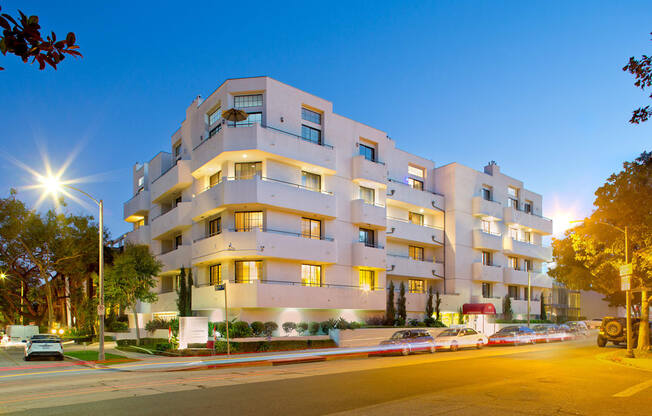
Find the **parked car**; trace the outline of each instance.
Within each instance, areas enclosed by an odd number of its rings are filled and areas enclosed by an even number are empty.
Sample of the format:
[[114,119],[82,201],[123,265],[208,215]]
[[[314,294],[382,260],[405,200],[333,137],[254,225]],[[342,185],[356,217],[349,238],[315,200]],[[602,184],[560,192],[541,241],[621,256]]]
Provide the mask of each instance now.
[[599,329],[601,325],[602,321],[602,319],[601,318],[597,318],[591,320],[585,321],[586,324],[589,329]]
[[486,336],[471,328],[465,327],[460,328],[450,328],[445,330],[436,336],[435,343],[436,348],[441,348],[448,349],[452,351],[456,351],[461,348],[481,348],[487,344],[488,340]]
[[510,345],[525,344],[530,344],[535,342],[536,336],[534,331],[526,326],[515,326],[517,325],[503,328],[488,338],[488,345],[502,345],[506,344]]
[[[604,317],[597,338],[597,345],[600,347],[605,347],[609,341],[615,345],[626,344],[627,333],[626,318],[616,317]],[[635,349],[638,342],[638,334],[641,321],[637,318],[632,318],[632,347]],[[652,343],[652,323],[648,322],[650,326],[650,340]]]
[[575,336],[575,337],[579,337],[581,336],[585,337],[589,335],[589,330],[586,324],[582,321],[568,321],[570,322],[566,322],[571,331]]
[[27,342],[25,346],[24,360],[29,361],[35,357],[54,357],[58,360],[64,360],[64,354],[62,343],[60,337],[44,334],[42,335],[34,335]]
[[426,329],[412,329],[408,330],[401,330],[394,333],[390,339],[381,342],[381,353],[388,353],[397,352],[406,355],[419,351],[428,351],[434,354],[435,350],[435,341],[431,334]]
[[535,332],[535,342],[541,343],[545,342],[546,343],[558,341],[563,341],[563,333],[557,325],[551,324],[537,324],[533,325],[531,329]]

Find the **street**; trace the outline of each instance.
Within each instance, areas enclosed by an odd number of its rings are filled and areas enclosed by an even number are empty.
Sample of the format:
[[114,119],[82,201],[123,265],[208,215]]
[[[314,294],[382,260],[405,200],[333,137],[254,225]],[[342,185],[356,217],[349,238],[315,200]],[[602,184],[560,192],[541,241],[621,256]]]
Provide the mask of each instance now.
[[644,415],[652,406],[652,373],[619,365],[600,358],[615,349],[597,349],[592,337],[580,341],[512,347],[501,347],[396,357],[359,358],[271,367],[243,367],[188,371],[129,371],[128,364],[100,371],[67,361],[26,363],[0,372],[0,413],[52,415],[83,414],[201,414],[218,411],[222,414],[317,415],[364,415],[503,414]]

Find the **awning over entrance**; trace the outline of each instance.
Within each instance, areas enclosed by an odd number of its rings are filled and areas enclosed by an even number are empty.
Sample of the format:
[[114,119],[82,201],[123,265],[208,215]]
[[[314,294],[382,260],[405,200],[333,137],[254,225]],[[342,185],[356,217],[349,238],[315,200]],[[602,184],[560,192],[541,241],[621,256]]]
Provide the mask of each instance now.
[[496,313],[495,306],[490,303],[479,303],[475,304],[463,304],[463,314],[467,315],[476,314],[495,315]]

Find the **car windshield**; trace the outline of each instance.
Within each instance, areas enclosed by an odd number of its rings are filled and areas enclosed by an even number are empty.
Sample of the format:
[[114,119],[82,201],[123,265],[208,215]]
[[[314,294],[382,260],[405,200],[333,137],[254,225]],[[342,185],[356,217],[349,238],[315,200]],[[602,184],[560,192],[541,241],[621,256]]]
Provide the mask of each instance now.
[[408,333],[401,331],[394,333],[390,339],[394,340],[406,338]]
[[508,326],[510,327],[506,327],[499,330],[498,333],[511,333],[516,332],[518,331],[518,327],[512,326]]
[[456,336],[459,332],[461,330],[457,329],[447,329],[440,333],[437,337]]

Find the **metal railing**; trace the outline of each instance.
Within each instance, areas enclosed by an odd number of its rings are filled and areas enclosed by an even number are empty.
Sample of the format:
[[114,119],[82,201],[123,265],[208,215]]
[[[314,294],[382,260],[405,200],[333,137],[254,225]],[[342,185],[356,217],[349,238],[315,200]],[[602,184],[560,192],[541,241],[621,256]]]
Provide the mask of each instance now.
[[444,195],[433,191],[422,189],[418,189],[413,187],[406,183],[405,182],[390,178],[387,178],[388,181],[391,182],[406,186],[412,189],[419,191],[425,192],[436,195],[444,197]]
[[371,243],[363,241],[358,240],[353,243],[361,243],[365,245],[365,247],[372,248],[380,249],[384,249],[384,246],[382,246],[377,243]]
[[[318,285],[310,283],[298,281],[273,280],[267,279],[253,279],[245,281],[239,280],[224,280],[223,278],[222,283],[237,284],[267,284],[289,286],[315,287],[318,288],[336,288],[356,290],[364,291],[369,290],[382,290],[385,288],[377,287],[366,289],[358,285],[335,284],[322,282]],[[197,287],[206,286],[215,286],[215,284],[205,283]]]
[[318,189],[304,185],[272,178],[259,175],[254,175],[250,177],[241,178],[235,177],[223,177],[220,181],[215,184],[211,186],[207,186],[200,190],[198,194],[200,194],[222,183],[227,181],[250,180],[261,179],[259,180],[265,181],[279,183],[300,189],[308,190],[308,191],[320,193],[328,195],[333,195],[333,193],[331,192]]
[[443,227],[435,226],[431,225],[414,223],[408,219],[395,217],[389,216],[385,217],[388,219],[397,221],[410,224],[415,224],[413,225],[434,229],[439,230],[443,230]]
[[[231,232],[252,232],[256,231],[261,232],[272,233],[297,237],[315,240],[334,241],[334,238],[320,235],[316,235],[301,233],[287,231],[281,230],[270,229],[263,227],[252,227],[249,229],[243,229],[241,230],[233,228],[226,229],[226,231]],[[222,233],[224,230],[222,231],[193,240],[194,243],[213,237]]]

